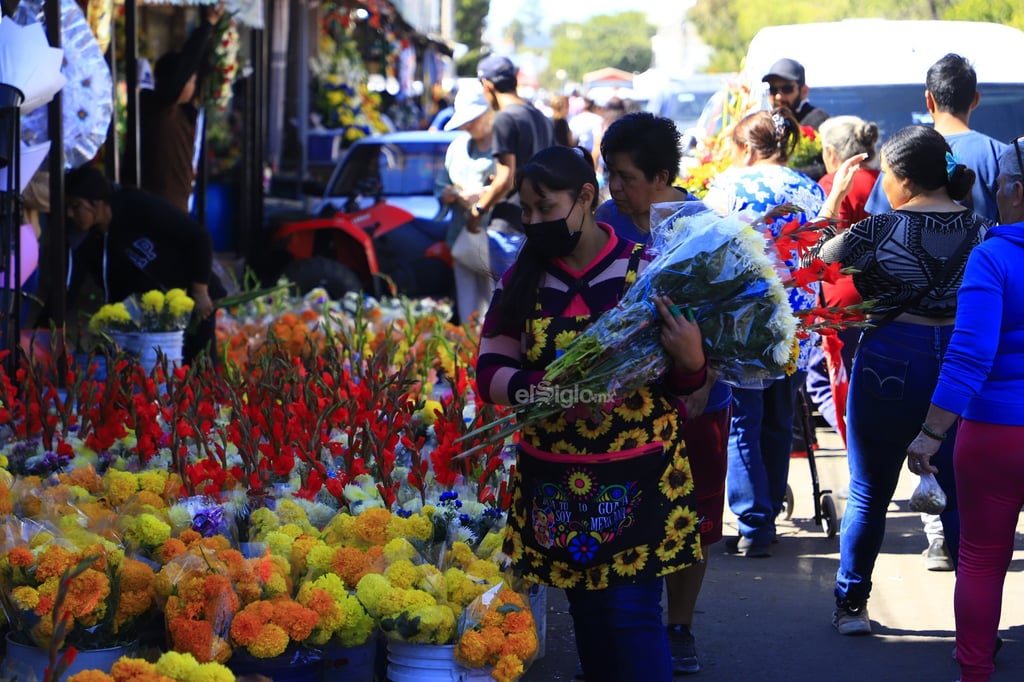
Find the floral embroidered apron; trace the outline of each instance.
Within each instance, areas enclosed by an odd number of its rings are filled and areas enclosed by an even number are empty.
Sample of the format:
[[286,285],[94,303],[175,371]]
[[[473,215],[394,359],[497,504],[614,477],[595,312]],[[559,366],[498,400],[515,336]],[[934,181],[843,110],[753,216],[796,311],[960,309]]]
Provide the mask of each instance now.
[[[615,584],[653,579],[676,571],[702,559],[693,482],[680,431],[678,406],[661,385],[654,383],[606,406],[602,419],[593,419],[583,410],[572,408],[522,432],[517,466],[511,482],[513,494],[504,547],[516,570],[528,580],[563,588],[603,589]],[[543,369],[574,337],[590,326],[602,310],[583,317],[545,317],[539,307],[527,322],[525,356],[528,369]],[[634,281],[642,247],[638,245],[630,256],[626,288]]]

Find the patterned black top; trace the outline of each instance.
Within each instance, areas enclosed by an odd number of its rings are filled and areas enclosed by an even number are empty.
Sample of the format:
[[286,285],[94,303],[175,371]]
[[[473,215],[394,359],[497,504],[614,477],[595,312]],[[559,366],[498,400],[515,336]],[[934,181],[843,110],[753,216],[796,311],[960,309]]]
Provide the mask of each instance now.
[[[876,300],[871,314],[884,314],[910,300],[922,289],[931,289],[949,259],[977,223],[981,223],[971,248],[981,242],[992,222],[968,210],[949,212],[918,212],[895,210],[873,216],[856,223],[839,235],[834,228],[826,228],[820,241],[805,257],[805,263],[816,256],[828,263],[838,262],[859,271],[853,275],[854,284],[864,300]],[[961,283],[970,248],[962,256],[961,263],[946,285],[937,291],[931,291],[906,312],[929,318],[947,318],[955,315],[957,291]]]

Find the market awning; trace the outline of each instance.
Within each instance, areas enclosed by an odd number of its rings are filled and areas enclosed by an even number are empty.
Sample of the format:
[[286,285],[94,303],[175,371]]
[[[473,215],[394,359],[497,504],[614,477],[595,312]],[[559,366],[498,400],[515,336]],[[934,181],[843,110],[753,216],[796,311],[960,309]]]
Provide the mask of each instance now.
[[591,72],[585,73],[582,78],[583,83],[585,87],[631,87],[633,80],[633,74],[613,67],[606,67]]

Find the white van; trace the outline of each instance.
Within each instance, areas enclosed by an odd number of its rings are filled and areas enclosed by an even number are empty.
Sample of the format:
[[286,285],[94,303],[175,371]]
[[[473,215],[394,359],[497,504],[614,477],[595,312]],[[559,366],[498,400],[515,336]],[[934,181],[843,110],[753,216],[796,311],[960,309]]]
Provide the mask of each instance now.
[[1006,142],[1024,133],[1024,32],[1011,27],[983,22],[851,19],[835,22],[772,26],[761,29],[750,42],[742,71],[752,84],[760,85],[762,77],[776,60],[785,57],[795,59],[805,67],[810,102],[833,115],[854,114],[879,125],[882,139],[907,124],[932,123],[923,99],[927,69],[947,53],[957,53],[970,61],[977,72],[981,101],[969,120],[972,128]]

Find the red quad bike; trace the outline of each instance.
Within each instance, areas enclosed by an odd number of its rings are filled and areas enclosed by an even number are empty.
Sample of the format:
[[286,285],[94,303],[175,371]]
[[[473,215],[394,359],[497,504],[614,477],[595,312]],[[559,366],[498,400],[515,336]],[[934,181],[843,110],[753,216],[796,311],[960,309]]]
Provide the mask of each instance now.
[[443,165],[444,153],[452,137],[444,135],[426,138],[428,142],[412,145],[404,139],[408,134],[399,133],[361,140],[348,151],[333,174],[317,215],[281,215],[274,219],[269,252],[263,253],[264,266],[259,274],[264,282],[273,282],[282,274],[303,293],[322,286],[332,298],[341,298],[347,291],[361,291],[376,296],[400,294],[411,297],[454,298],[454,284],[450,252],[445,240],[450,221],[447,210],[434,195],[434,179]]

